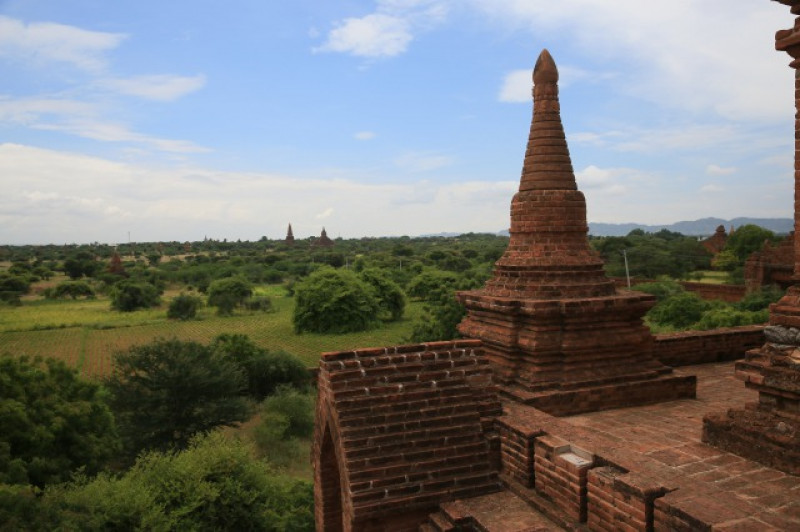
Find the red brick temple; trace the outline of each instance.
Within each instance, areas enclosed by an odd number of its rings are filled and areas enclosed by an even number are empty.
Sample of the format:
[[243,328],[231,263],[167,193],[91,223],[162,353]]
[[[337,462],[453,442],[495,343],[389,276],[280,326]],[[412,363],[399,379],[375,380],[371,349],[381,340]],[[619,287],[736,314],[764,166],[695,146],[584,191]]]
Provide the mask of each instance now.
[[723,250],[727,241],[728,235],[723,225],[719,225],[713,235],[701,242],[702,246],[712,255],[716,255]]
[[495,265],[494,274],[483,289],[457,294],[469,313],[458,327],[463,336],[480,339],[504,394],[558,416],[602,409],[694,397],[696,385],[692,377],[671,375],[671,370],[652,356],[653,337],[641,318],[655,303],[655,296],[638,292],[617,292],[613,279],[606,277],[600,257],[591,249],[587,238],[586,203],[582,192],[578,191],[560,115],[557,67],[546,49],[539,57],[534,70],[533,115],[519,189],[511,203],[510,241],[507,250]]
[[[574,530],[623,531],[800,530],[800,477],[792,468],[798,466],[796,433],[798,376],[795,355],[800,352],[800,290],[793,290],[773,308],[768,344],[734,367],[731,361],[765,340],[761,326],[650,336],[640,319],[653,302],[649,296],[635,292],[617,293],[586,241],[585,199],[576,186],[560,118],[556,66],[546,51],[535,68],[534,117],[519,191],[512,202],[510,244],[484,289],[460,293],[470,313],[461,326],[470,339],[322,353],[319,366],[314,439],[312,447],[316,527],[318,531],[522,532]],[[701,442],[705,414],[732,408],[732,445]],[[782,443],[783,461],[763,459],[779,453],[760,442]],[[738,423],[740,411],[766,421]],[[758,440],[759,431],[782,436]],[[758,399],[757,407],[739,408]],[[748,379],[747,388],[736,377]]]
[[[770,325],[764,330],[767,342],[762,348],[749,351],[744,360],[736,363],[736,376],[745,382],[746,387],[758,392],[758,400],[745,404],[743,408],[733,408],[722,414],[710,414],[704,418],[703,440],[720,448],[795,475],[800,475],[800,248],[796,239],[791,239],[793,246],[793,285],[789,287],[785,296],[770,307]],[[795,236],[800,225],[800,16],[796,16],[793,29],[777,31],[775,38],[777,50],[787,52],[793,59],[789,66],[795,70],[795,195]],[[790,6],[792,15],[800,15],[800,0],[780,0],[781,4]]]
[[330,247],[334,246],[334,241],[329,238],[326,231],[323,226],[320,237],[313,243],[314,246],[323,247]]

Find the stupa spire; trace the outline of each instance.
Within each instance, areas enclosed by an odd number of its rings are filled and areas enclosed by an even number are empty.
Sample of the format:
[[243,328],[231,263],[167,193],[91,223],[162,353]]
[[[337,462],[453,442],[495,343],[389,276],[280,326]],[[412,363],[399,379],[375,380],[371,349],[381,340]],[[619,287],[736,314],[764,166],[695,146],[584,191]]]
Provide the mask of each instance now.
[[520,191],[539,189],[550,189],[577,190],[575,178],[560,114],[560,105],[558,95],[558,84],[559,74],[555,63],[549,52],[545,48],[540,54],[536,62],[533,73],[533,117],[522,172]]

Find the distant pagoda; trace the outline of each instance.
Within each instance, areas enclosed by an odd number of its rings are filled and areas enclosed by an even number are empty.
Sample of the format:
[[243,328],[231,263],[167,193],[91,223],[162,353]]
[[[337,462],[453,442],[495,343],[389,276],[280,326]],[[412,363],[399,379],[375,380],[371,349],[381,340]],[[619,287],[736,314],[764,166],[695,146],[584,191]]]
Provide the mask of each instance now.
[[325,228],[323,226],[320,237],[314,242],[314,245],[320,247],[330,247],[334,246],[334,242],[327,235]]
[[295,238],[293,234],[291,223],[289,223],[286,237],[285,238],[285,243],[288,245],[293,245],[295,241]]
[[671,370],[652,357],[653,337],[641,318],[655,303],[655,297],[639,292],[617,293],[613,280],[605,276],[602,259],[588,245],[585,198],[577,187],[560,115],[557,67],[546,49],[538,58],[534,71],[533,117],[519,188],[511,203],[510,244],[495,265],[493,276],[482,289],[457,293],[468,312],[458,329],[465,336],[481,340],[502,394],[555,415],[567,415],[601,409],[652,403],[695,396],[695,377],[672,377]]

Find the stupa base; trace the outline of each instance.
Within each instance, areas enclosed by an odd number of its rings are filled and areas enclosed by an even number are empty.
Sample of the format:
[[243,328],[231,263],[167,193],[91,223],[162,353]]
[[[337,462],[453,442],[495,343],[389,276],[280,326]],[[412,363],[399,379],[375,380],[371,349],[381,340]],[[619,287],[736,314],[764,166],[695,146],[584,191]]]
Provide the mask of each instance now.
[[692,375],[686,376],[663,375],[656,378],[574,388],[563,390],[530,391],[515,385],[500,385],[499,390],[502,396],[534,407],[556,417],[561,417],[609,409],[646,405],[681,399],[694,399],[696,395],[696,377]]

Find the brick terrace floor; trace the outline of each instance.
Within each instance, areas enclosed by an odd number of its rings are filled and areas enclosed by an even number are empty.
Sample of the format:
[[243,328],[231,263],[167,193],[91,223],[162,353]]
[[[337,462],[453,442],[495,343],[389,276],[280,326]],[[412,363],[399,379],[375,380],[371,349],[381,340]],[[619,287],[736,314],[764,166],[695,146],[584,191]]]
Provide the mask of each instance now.
[[[706,413],[724,411],[730,408],[742,408],[746,402],[757,401],[757,394],[745,388],[743,383],[734,377],[733,362],[728,362],[676,368],[675,373],[681,375],[696,375],[698,379],[697,399],[673,401],[654,405],[598,412],[562,418],[566,422],[603,435],[607,439],[627,443],[631,451],[640,453],[673,468],[696,483],[696,492],[702,494],[705,487],[726,492],[742,503],[738,510],[747,509],[738,526],[742,529],[800,530],[800,477],[789,475],[704,444],[700,440],[703,417]],[[698,505],[706,504],[710,510],[714,502],[698,500]]]

